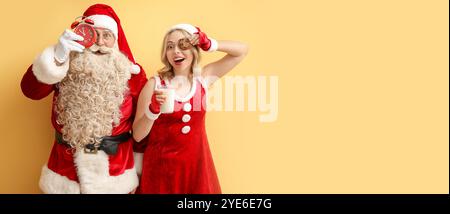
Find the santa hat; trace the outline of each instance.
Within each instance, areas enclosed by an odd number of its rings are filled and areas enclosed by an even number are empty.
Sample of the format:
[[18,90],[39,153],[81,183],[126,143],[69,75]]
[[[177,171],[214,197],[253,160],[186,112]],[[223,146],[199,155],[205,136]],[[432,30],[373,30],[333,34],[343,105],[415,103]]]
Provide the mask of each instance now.
[[140,67],[136,64],[133,56],[130,49],[121,25],[120,20],[114,11],[110,6],[103,4],[96,4],[91,6],[84,12],[83,16],[93,20],[94,22],[94,27],[100,27],[105,28],[113,32],[117,42],[119,50],[127,56],[130,61],[134,63],[132,74],[136,74],[140,72]]
[[193,35],[193,34],[198,33],[198,29],[192,25],[188,24],[184,24],[184,23],[182,24],[178,24],[171,27],[169,31],[174,31],[172,30],[180,29],[184,30]]

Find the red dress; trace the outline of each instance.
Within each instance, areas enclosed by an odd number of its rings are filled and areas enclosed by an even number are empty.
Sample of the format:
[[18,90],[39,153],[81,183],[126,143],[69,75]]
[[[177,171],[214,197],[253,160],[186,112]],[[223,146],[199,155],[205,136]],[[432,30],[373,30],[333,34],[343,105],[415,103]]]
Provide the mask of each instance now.
[[[206,89],[198,78],[194,78],[190,93],[184,98],[176,97],[174,112],[169,114],[161,114],[158,119],[154,122],[146,142],[142,142],[147,144],[143,159],[142,174],[138,193],[186,194],[221,193],[220,187],[209,146],[205,128],[205,101]],[[159,77],[155,77],[156,85],[165,84],[165,81],[160,81]]]

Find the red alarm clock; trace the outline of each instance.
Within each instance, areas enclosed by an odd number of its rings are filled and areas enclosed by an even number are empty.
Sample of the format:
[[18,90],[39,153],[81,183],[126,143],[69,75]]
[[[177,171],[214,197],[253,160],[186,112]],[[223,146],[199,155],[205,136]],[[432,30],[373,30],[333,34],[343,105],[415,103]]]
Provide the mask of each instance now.
[[80,21],[76,21],[72,23],[71,27],[75,33],[83,37],[85,39],[82,41],[76,41],[79,43],[85,47],[85,48],[89,48],[90,47],[96,42],[97,38],[97,34],[93,26],[94,22],[90,19],[83,19]]

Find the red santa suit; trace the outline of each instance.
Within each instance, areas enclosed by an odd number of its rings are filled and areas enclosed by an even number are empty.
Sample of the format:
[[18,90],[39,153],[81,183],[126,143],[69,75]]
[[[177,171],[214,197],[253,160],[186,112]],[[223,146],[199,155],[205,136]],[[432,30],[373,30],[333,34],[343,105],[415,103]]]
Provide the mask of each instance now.
[[[219,182],[208,143],[205,126],[205,96],[207,89],[206,85],[200,77],[195,77],[192,84],[190,93],[185,97],[175,97],[175,112],[168,114],[161,114],[155,121],[147,139],[140,143],[148,143],[143,156],[142,173],[138,193],[190,194],[221,193]],[[155,77],[156,82],[155,89],[161,85],[165,85],[168,80],[162,80],[158,77]]]
[[[126,142],[120,143],[116,154],[110,156],[100,149],[97,154],[88,154],[81,151],[74,152],[69,146],[59,143],[55,140],[47,165],[43,167],[39,184],[42,191],[46,193],[128,193],[138,186],[138,181],[133,154],[133,139],[129,138]],[[31,99],[38,100],[43,98],[54,92],[53,97],[52,124],[56,131],[61,133],[61,126],[56,121],[58,116],[55,110],[56,98],[58,94],[58,84],[65,76],[69,68],[69,62],[65,62],[62,66],[56,66],[54,59],[54,47],[52,46],[43,51],[28,69],[22,79],[21,86],[24,95]],[[120,123],[112,129],[112,136],[116,136],[130,131],[133,123],[135,110],[139,93],[147,81],[145,73],[139,65],[135,64],[131,77],[128,81],[129,92],[125,97],[121,107],[121,115]],[[127,56],[131,62],[135,62],[120,23],[119,19],[111,7],[101,4],[97,4],[88,8],[83,15],[87,17],[92,17],[96,25],[113,30],[119,50]]]

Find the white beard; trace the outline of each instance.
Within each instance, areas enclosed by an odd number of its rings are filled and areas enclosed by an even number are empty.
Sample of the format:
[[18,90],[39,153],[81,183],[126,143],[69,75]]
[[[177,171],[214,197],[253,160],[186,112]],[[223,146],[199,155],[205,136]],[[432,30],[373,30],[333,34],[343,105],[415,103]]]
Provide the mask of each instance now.
[[111,135],[112,129],[120,123],[121,113],[121,106],[128,91],[128,81],[131,76],[131,69],[132,63],[126,56],[116,49],[112,48],[111,53],[100,55],[95,54],[90,50],[86,49],[83,53],[72,53],[71,58],[70,67],[67,75],[59,84],[59,94],[56,101],[57,122],[62,125],[62,135],[64,140],[70,144],[72,148],[82,149],[86,144],[94,143],[99,144],[99,138]]

